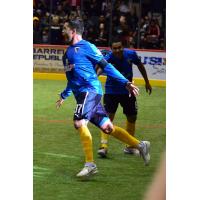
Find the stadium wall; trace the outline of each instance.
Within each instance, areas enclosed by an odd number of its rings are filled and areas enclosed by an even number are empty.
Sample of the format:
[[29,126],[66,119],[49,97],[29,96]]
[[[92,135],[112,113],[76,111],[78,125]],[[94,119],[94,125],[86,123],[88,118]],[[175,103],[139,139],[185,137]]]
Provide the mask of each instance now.
[[[65,75],[63,69],[62,61],[62,57],[67,46],[57,45],[33,45],[33,79],[60,80],[66,80]],[[135,49],[141,58],[141,60],[145,66],[148,76],[152,86],[159,86],[166,87],[166,51],[156,50]],[[138,66],[133,65],[133,71],[135,84],[140,85],[144,85],[144,81],[137,67]],[[100,81],[105,82],[106,78],[105,76],[99,76]],[[99,47],[99,49],[104,49],[109,50],[109,47]]]

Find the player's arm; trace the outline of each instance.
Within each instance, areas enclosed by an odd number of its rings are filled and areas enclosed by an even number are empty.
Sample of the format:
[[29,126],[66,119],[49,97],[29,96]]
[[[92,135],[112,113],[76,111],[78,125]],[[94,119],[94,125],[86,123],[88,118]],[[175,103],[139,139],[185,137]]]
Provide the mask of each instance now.
[[99,49],[96,49],[98,48],[94,45],[92,43],[89,47],[87,52],[87,56],[91,61],[94,65],[94,66],[98,65],[101,69],[102,70],[109,76],[122,84],[129,92],[129,93],[133,93],[135,96],[139,94],[139,89],[132,83],[127,79],[117,70],[116,70],[114,66],[106,61],[103,56]]
[[59,97],[60,95],[60,97],[56,102],[56,107],[57,109],[60,108],[60,107],[63,103],[66,98],[71,95],[72,91],[69,86],[69,84],[68,84],[64,91],[60,93]]
[[100,51],[95,45],[91,44],[88,47],[87,51],[87,55],[86,55],[91,62],[93,63],[96,68],[96,70],[99,70],[99,72],[104,72],[109,76],[119,82],[125,86],[126,86],[127,82],[130,82],[117,70],[116,69],[112,64],[108,63],[106,59],[105,59]]
[[145,81],[145,84],[146,92],[148,92],[150,95],[152,91],[152,88],[149,82],[146,70],[143,64],[142,63],[141,61],[137,66]]
[[139,88],[138,88],[131,82],[122,75],[111,63],[108,63],[104,58],[102,59],[98,62],[98,64],[106,74],[115,80],[119,82],[128,90],[131,95],[132,92],[135,96],[139,95]]
[[[104,57],[104,59],[108,62],[109,62],[111,55],[111,51],[103,49],[102,51],[101,49],[101,52]],[[96,63],[95,70],[97,74],[97,76],[101,75],[103,73],[103,69],[97,64]]]
[[96,63],[95,70],[97,74],[97,76],[100,76],[103,72],[102,68],[97,64]]
[[146,70],[143,64],[135,51],[133,51],[132,54],[132,58],[133,62],[138,68],[144,79],[145,83],[146,93],[147,91],[150,95],[152,91],[152,88],[149,82],[149,81]]
[[[60,108],[60,107],[63,103],[66,98],[71,95],[72,91],[69,85],[69,84],[68,82],[67,86],[64,91],[59,94],[59,98],[56,102],[56,107],[57,109]],[[62,60],[64,68],[64,70],[67,66],[66,58],[67,54],[67,50],[66,50],[62,58]]]

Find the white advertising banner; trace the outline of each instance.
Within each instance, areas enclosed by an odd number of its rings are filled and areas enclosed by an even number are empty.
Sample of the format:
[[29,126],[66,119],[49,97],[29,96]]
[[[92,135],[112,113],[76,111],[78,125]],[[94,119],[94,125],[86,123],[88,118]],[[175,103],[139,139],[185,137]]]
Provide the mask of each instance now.
[[[34,71],[43,71],[58,72],[63,71],[62,57],[65,51],[66,47],[67,46],[47,45],[34,45],[33,48],[33,67]],[[144,65],[148,75],[149,79],[166,80],[166,53],[165,51],[143,50],[139,50],[138,48],[137,53],[139,57],[140,55],[141,59],[141,60]],[[134,78],[141,78],[142,76],[139,71],[137,67],[138,66],[133,65],[133,70]],[[109,50],[109,48],[105,48],[106,49]],[[99,49],[105,49],[101,48]]]
[[[141,57],[141,60],[145,67],[149,79],[166,80],[166,52],[162,51],[150,51],[144,50],[146,51],[137,50],[137,54]],[[133,70],[134,78],[142,78],[142,76],[137,67],[138,66],[133,65]]]
[[33,70],[36,71],[51,71],[56,72],[63,71],[63,68],[62,57],[64,53],[66,48],[65,46],[49,45],[34,45],[33,48]]

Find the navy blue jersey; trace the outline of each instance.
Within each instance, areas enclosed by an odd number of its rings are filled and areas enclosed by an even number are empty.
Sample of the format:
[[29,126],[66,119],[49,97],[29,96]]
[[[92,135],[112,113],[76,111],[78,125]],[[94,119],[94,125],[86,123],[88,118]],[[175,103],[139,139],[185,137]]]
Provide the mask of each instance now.
[[[66,89],[61,93],[61,97],[64,99],[68,96],[73,92],[75,96],[82,92],[91,92],[102,95],[102,89],[100,81],[98,79],[95,69],[95,65],[100,63],[100,61],[104,58],[100,51],[96,47],[96,46],[84,40],[82,40],[74,44],[69,46],[63,58],[63,62],[68,82]],[[124,88],[128,80],[121,75],[111,64],[105,64],[104,68],[104,72],[108,75],[110,76],[117,81],[119,81],[119,85]]]
[[[133,75],[132,64],[133,64],[137,65],[141,63],[140,59],[137,54],[134,50],[124,49],[123,52],[123,59],[120,59],[114,56],[112,52],[106,54],[104,58],[114,66],[122,75],[130,81],[132,81]],[[108,76],[107,77],[107,78],[105,86],[105,93],[108,94],[128,94],[128,91],[121,85],[115,80],[112,77]]]

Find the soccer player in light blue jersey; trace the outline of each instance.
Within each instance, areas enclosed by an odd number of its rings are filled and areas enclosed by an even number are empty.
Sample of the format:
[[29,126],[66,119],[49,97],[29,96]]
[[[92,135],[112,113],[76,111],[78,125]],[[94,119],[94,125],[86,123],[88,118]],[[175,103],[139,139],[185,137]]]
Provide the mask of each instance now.
[[76,19],[64,24],[63,29],[63,33],[69,45],[63,58],[63,62],[68,82],[65,90],[60,94],[60,98],[56,103],[56,107],[59,108],[67,97],[72,93],[73,93],[77,103],[73,119],[75,128],[78,130],[85,155],[85,163],[83,168],[77,175],[77,177],[86,178],[97,173],[97,168],[93,158],[93,150],[92,137],[87,126],[88,122],[89,121],[101,129],[104,133],[109,134],[127,144],[135,147],[140,151],[145,164],[148,165],[150,160],[150,142],[146,141],[141,141],[130,135],[128,132],[121,128],[113,125],[106,113],[101,103],[102,91],[102,86],[98,79],[95,67],[97,65],[101,70],[120,83],[121,86],[125,88],[131,93],[138,96],[138,88],[126,78],[110,64],[104,59],[100,51],[92,44],[87,41],[82,39],[82,34],[84,30],[83,22],[79,19]]
[[[103,100],[104,102],[104,107],[111,121],[113,121],[119,104],[123,107],[123,112],[127,118],[126,123],[126,130],[130,135],[135,136],[135,124],[137,117],[137,103],[135,95],[130,96],[128,92],[125,88],[121,86],[119,82],[109,76],[107,76],[105,87],[105,92]],[[119,72],[131,82],[133,78],[132,64],[136,65],[144,78],[146,91],[151,95],[152,88],[149,82],[147,74],[145,68],[137,54],[135,50],[132,50],[124,48],[122,43],[118,37],[115,37],[112,42],[111,49],[113,51],[104,51],[104,57],[106,61],[111,63]],[[108,143],[109,135],[101,131],[101,144],[98,153],[102,158],[106,158],[108,151]],[[124,153],[138,156],[140,153],[138,150],[129,145],[124,148]]]

